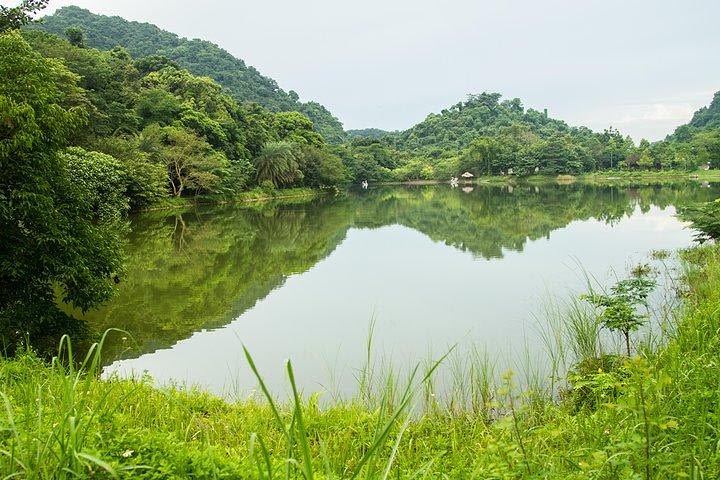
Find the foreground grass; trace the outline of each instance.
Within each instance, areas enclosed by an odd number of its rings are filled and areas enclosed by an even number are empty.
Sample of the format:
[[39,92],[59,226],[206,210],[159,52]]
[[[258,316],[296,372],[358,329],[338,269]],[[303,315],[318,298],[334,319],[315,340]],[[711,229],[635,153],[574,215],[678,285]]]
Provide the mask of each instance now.
[[644,351],[607,369],[600,363],[573,378],[574,388],[563,390],[559,400],[538,391],[517,392],[510,373],[496,386],[477,363],[470,365],[466,396],[471,400],[461,406],[434,400],[429,385],[418,372],[404,388],[393,382],[379,385],[373,394],[321,409],[316,397],[277,405],[262,398],[232,404],[204,393],[153,388],[148,381],[100,380],[92,374],[99,366],[99,356],[91,354],[81,370],[70,369],[57,360],[49,366],[30,354],[0,362],[0,472],[7,478],[352,478],[552,478],[584,479],[717,478],[720,473],[719,433],[720,423],[720,288],[720,249],[713,246],[690,250],[684,254],[689,264],[685,309],[663,348],[656,352]]

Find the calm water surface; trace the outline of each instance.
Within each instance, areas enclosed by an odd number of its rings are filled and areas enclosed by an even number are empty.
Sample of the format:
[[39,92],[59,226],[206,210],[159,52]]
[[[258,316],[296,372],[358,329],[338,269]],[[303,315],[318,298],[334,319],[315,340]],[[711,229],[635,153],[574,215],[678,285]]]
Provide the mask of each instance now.
[[156,213],[135,217],[129,243],[128,275],[113,303],[87,317],[96,330],[117,326],[130,332],[136,343],[115,336],[108,350],[113,361],[105,372],[126,375],[150,374],[160,383],[194,384],[220,394],[246,394],[256,385],[242,354],[241,345],[245,343],[274,391],[285,392],[284,359],[292,358],[301,386],[307,391],[331,390],[349,394],[355,389],[358,369],[364,364],[369,324],[375,317],[375,355],[400,364],[440,355],[449,345],[479,345],[491,355],[508,359],[522,351],[538,351],[537,315],[551,296],[563,297],[581,291],[585,282],[583,270],[603,281],[624,273],[654,250],[683,247],[691,244],[692,232],[675,217],[675,206],[719,197],[717,187],[690,183],[671,186],[632,188],[571,185],[561,186],[477,187],[465,191],[444,186],[382,188],[292,205],[204,207],[178,214]]

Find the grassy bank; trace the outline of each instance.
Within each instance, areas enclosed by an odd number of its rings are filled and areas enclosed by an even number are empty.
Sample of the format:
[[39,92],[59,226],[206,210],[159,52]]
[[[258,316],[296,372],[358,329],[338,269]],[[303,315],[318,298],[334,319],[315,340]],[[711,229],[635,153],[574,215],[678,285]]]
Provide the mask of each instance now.
[[300,198],[307,199],[337,192],[333,189],[320,189],[305,187],[301,187],[269,190],[257,187],[251,190],[238,193],[231,196],[215,195],[201,195],[189,197],[165,197],[143,211],[149,211],[166,209],[185,208],[196,205],[211,204],[234,204],[251,203]]
[[[482,175],[469,180],[462,180],[459,185],[513,185],[519,183],[526,183],[541,184],[554,183],[565,184],[578,182],[601,185],[628,185],[670,183],[690,180],[697,181],[709,181],[713,182],[720,181],[720,170],[699,170],[690,172],[683,170],[644,171],[638,170],[608,170],[578,175],[533,175],[527,176],[503,175]],[[402,182],[386,182],[382,185],[419,185],[448,184],[446,180],[410,180]]]
[[538,183],[555,183],[566,184],[575,182],[599,185],[636,185],[670,183],[685,181],[720,181],[720,170],[699,170],[691,172],[680,170],[650,171],[642,171],[618,170],[616,171],[603,171],[583,174],[575,176],[571,175],[548,176],[544,175],[534,175],[526,177],[510,177],[506,176],[496,177],[480,177],[477,182],[497,184],[517,182]]
[[626,180],[627,181],[659,182],[666,181],[684,181],[688,180],[705,181],[720,181],[720,170],[697,170],[692,172],[681,170],[647,171],[632,171],[622,170],[620,171],[608,171],[585,174],[578,177],[578,180],[589,183],[600,183]]
[[[720,335],[720,248],[714,246],[694,248],[683,254],[689,269],[681,289],[686,304],[659,351],[642,350],[632,359],[589,361],[572,378],[571,387],[519,391],[510,372],[496,383],[489,360],[479,355],[460,367],[463,402],[435,400],[432,382],[422,380],[433,367],[425,364],[408,382],[369,380],[371,371],[360,374],[361,392],[357,398],[320,409],[317,398],[270,405],[261,394],[241,403],[229,403],[204,393],[153,388],[148,381],[101,381],[95,376],[100,358],[92,354],[81,370],[66,369],[59,360],[48,366],[29,353],[0,364],[0,473],[18,478],[120,477],[125,478],[473,478],[558,478],[581,479],[717,478],[720,467],[718,440],[720,393]],[[289,384],[294,374],[288,367]]]

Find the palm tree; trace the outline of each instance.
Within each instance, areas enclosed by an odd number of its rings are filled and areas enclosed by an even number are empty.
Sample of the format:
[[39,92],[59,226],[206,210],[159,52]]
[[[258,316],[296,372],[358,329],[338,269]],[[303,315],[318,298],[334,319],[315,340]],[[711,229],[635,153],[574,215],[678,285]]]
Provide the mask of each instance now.
[[258,184],[269,180],[275,187],[290,184],[297,180],[302,179],[302,173],[299,168],[297,155],[295,147],[291,142],[279,141],[277,142],[268,142],[263,148],[258,157],[255,158],[255,162]]

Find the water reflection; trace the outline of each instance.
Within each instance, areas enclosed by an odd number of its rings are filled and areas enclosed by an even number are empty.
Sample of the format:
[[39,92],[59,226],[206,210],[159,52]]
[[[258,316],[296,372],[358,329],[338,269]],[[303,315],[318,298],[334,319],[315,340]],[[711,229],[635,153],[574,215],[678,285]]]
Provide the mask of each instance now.
[[220,392],[231,382],[249,383],[239,351],[241,340],[255,350],[259,363],[280,370],[282,358],[294,357],[312,382],[327,381],[326,366],[348,366],[361,357],[369,317],[376,311],[387,350],[410,357],[424,353],[430,340],[448,344],[472,335],[483,341],[509,345],[522,341],[527,321],[544,292],[570,288],[578,284],[577,262],[592,272],[607,272],[608,266],[623,270],[629,259],[657,248],[676,248],[690,243],[691,234],[674,218],[672,206],[716,198],[718,190],[689,183],[673,186],[628,188],[557,185],[501,187],[478,187],[468,192],[443,186],[381,188],[291,205],[202,207],[179,213],[156,212],[134,218],[128,249],[127,276],[116,298],[107,306],[86,316],[94,330],[118,327],[130,333],[138,345],[130,350],[119,334],[111,339],[108,358],[138,359],[114,364],[114,370],[148,370],[155,378],[200,383]]

